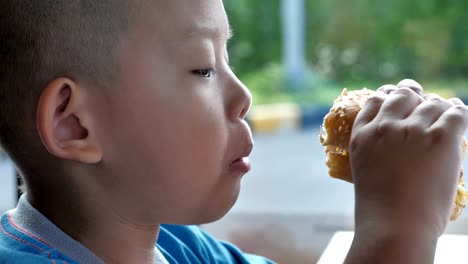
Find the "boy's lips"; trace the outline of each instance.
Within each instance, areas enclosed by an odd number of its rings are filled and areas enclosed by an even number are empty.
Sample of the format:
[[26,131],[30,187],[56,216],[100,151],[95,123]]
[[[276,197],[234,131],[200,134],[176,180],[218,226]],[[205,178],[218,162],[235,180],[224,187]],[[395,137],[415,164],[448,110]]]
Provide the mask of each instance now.
[[233,170],[240,171],[245,173],[251,170],[251,166],[249,157],[253,149],[253,141],[249,140],[240,157],[231,162],[232,163],[228,166]]
[[240,171],[244,173],[250,171],[251,167],[250,161],[249,157],[242,157],[244,158],[240,158],[234,161],[230,164],[230,169],[237,171]]

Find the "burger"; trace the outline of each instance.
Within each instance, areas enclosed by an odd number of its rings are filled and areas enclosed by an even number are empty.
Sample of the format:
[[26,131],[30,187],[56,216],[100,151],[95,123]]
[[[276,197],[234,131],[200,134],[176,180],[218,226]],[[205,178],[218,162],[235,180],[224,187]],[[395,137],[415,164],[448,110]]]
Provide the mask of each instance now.
[[[349,148],[352,130],[356,118],[359,112],[370,97],[377,92],[365,88],[364,89],[349,92],[346,88],[342,93],[335,101],[329,113],[325,116],[320,135],[320,143],[325,147],[326,159],[326,164],[329,169],[329,174],[331,177],[353,183],[353,177],[350,164],[349,155]],[[463,179],[463,168],[461,168],[459,178],[455,203],[450,218],[452,221],[457,219],[466,205],[468,198],[468,194],[465,189]],[[465,138],[461,141],[463,152],[463,156],[465,156],[468,144]]]

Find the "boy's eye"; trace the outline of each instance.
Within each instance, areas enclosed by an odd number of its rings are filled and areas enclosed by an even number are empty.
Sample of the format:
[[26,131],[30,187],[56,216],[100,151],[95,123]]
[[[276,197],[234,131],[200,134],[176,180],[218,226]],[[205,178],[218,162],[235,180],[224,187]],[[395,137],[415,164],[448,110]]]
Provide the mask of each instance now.
[[206,78],[211,78],[214,73],[214,69],[204,69],[200,70],[193,70],[192,73],[200,76]]

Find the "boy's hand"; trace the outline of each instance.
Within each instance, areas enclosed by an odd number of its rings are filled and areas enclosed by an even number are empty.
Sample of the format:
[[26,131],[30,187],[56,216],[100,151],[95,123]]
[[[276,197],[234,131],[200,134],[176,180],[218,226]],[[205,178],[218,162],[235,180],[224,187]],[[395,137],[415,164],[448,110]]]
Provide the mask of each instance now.
[[382,93],[388,94],[392,93],[401,88],[408,88],[412,90],[418,94],[422,96],[423,94],[423,87],[417,82],[413,80],[409,79],[405,79],[400,82],[395,86],[396,85],[385,85],[379,88],[377,91],[384,92]]
[[[443,232],[447,225],[455,196],[461,162],[461,140],[468,127],[468,108],[457,99],[445,100],[439,97],[431,96],[425,99],[422,96],[422,87],[414,81],[406,80],[396,86],[385,86],[377,96],[369,100],[356,119],[351,140],[350,157],[356,195],[356,237],[348,260],[353,260],[353,248],[359,251],[360,243],[366,241],[372,244],[382,238],[395,238],[402,246],[407,244],[415,249],[420,247],[419,254],[427,254],[418,257],[407,247],[396,250],[395,254],[404,254],[406,249],[409,256],[413,254],[411,259],[428,257],[438,238]],[[405,263],[404,256],[400,263]]]

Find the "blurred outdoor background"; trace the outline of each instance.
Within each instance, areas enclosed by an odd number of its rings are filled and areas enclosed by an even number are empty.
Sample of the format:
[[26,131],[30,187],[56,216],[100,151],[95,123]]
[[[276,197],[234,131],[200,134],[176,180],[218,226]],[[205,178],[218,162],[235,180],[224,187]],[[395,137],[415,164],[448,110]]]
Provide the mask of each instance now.
[[[460,0],[447,1],[439,0],[400,0],[388,1],[354,0],[343,1],[337,0],[318,1],[304,0],[224,0],[235,36],[231,41],[229,47],[231,63],[238,75],[251,90],[254,95],[254,104],[290,101],[305,103],[329,103],[343,87],[356,88],[368,87],[375,88],[385,83],[396,83],[407,76],[420,81],[426,89],[437,91],[455,91],[467,95],[466,81],[468,69],[468,15],[468,2]],[[285,65],[285,37],[288,33],[284,24],[294,24],[294,17],[304,16],[299,25],[303,22],[304,42],[304,84],[293,93],[284,85],[287,80]],[[302,10],[285,23],[285,9],[299,1]]]
[[[254,129],[255,148],[252,157],[252,171],[244,177],[243,186],[238,203],[224,219],[203,227],[219,237],[234,242],[246,251],[267,256],[282,263],[315,263],[335,231],[353,229],[353,185],[328,178],[325,156],[318,140],[319,128],[323,115],[344,87],[351,89],[369,88],[376,89],[382,84],[391,83],[395,84],[406,78],[416,79],[430,92],[436,92],[446,97],[456,96],[468,99],[468,0],[402,0],[384,1],[362,0],[224,0],[234,35],[229,44],[230,62],[236,74],[249,88],[253,95],[253,106],[249,119]],[[14,207],[16,182],[11,164],[3,160],[0,167],[0,211]],[[451,224],[447,233],[468,234],[468,212],[461,219]],[[253,124],[258,118],[261,124]]]
[[[236,243],[245,250],[268,256],[282,263],[315,263],[336,230],[353,230],[354,195],[352,185],[328,178],[323,149],[318,142],[319,128],[324,114],[345,86],[350,89],[375,88],[387,83],[397,84],[402,79],[411,78],[420,82],[428,92],[436,92],[447,98],[457,96],[467,100],[468,93],[468,2],[460,0],[404,0],[384,1],[362,0],[329,0],[323,1],[301,0],[224,0],[234,35],[229,44],[230,60],[235,72],[253,94],[253,107],[249,116],[253,128],[256,144],[252,157],[252,172],[245,176],[239,202],[223,220],[205,227],[217,235]],[[468,234],[468,218],[466,212],[463,217],[449,226],[447,233]]]

